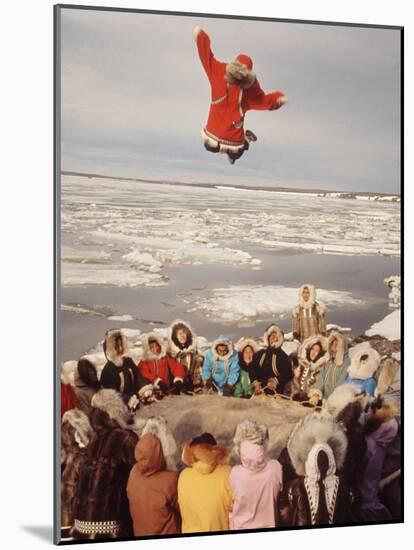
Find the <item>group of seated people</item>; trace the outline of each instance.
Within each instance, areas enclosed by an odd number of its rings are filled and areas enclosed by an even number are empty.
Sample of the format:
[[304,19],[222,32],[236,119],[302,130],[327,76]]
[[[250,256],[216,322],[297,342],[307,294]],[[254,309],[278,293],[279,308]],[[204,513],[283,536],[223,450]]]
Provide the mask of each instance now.
[[[79,359],[73,386],[62,384],[62,539],[105,538],[282,527],[296,525],[321,525],[398,519],[398,504],[390,512],[379,496],[385,453],[398,436],[397,411],[380,398],[374,399],[376,385],[375,374],[380,362],[380,355],[368,344],[350,358],[345,335],[336,330],[326,333],[324,310],[316,301],[312,284],[300,288],[299,304],[292,314],[294,336],[300,343],[298,353],[290,356],[282,349],[284,335],[280,328],[272,324],[265,332],[262,344],[253,338],[243,338],[235,349],[229,337],[218,337],[204,356],[197,350],[197,337],[188,323],[177,319],[169,328],[168,343],[156,332],[145,335],[141,360],[136,364],[128,354],[127,340],[120,330],[107,331],[103,347],[107,361],[99,377],[95,365],[86,358]],[[212,434],[196,435],[183,446],[181,458],[173,459],[171,449],[178,448],[163,419],[153,420],[148,432],[134,429],[134,413],[140,405],[183,392],[187,394],[216,393],[227,396],[283,395],[318,409],[297,424],[278,460],[268,457],[268,427],[247,420],[236,427],[233,450],[219,445]],[[389,484],[394,492],[391,502],[398,502],[398,479],[392,478]],[[228,463],[230,455],[239,462],[231,468]]]
[[[137,366],[128,354],[127,340],[122,331],[115,329],[107,332],[103,346],[107,361],[98,380],[96,369],[90,360],[83,358],[79,361],[75,379],[74,393],[87,409],[94,391],[99,387],[116,390],[122,394],[131,411],[135,411],[139,405],[153,402],[168,394],[185,393],[189,395],[205,392],[244,398],[249,398],[259,394],[288,396],[309,406],[320,406],[336,386],[344,382],[357,383],[373,396],[376,384],[374,375],[379,365],[379,356],[375,350],[369,349],[351,362],[348,352],[347,338],[339,331],[333,330],[327,336],[323,307],[316,302],[314,286],[308,284],[301,288],[299,294],[299,305],[292,311],[293,337],[300,342],[299,350],[289,356],[283,349],[284,337],[283,331],[274,323],[266,329],[261,343],[256,338],[242,338],[235,347],[231,339],[225,336],[219,336],[204,356],[198,351],[196,335],[189,323],[181,320],[174,321],[169,328],[167,344],[159,333],[153,331],[143,338],[143,355]],[[70,398],[71,388],[67,384],[62,391],[62,414],[77,397]]]

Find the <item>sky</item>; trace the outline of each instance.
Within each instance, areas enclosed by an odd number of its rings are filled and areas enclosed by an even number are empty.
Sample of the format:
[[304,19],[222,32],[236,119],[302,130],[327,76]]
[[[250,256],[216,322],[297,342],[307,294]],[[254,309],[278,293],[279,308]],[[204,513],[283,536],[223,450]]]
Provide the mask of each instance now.
[[[190,183],[219,183],[228,185],[273,186],[395,193],[400,193],[400,34],[398,30],[280,22],[225,19],[195,16],[168,15],[70,9],[61,9],[61,170]],[[192,32],[196,24],[210,35],[214,55],[221,61],[233,60],[240,52],[253,57],[254,71],[265,92],[280,90],[288,96],[288,103],[275,112],[248,111],[244,127],[253,130],[259,138],[235,165],[229,165],[225,155],[208,153],[203,147],[200,132],[207,118],[210,99],[210,88],[199,59]]]

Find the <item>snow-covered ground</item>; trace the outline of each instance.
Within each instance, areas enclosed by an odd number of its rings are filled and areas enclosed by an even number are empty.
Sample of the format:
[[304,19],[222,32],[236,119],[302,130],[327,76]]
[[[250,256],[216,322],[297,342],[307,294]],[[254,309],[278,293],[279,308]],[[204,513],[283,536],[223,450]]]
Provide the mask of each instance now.
[[351,201],[335,197],[320,197],[314,194],[273,192],[221,187],[206,188],[193,186],[178,186],[80,176],[64,175],[62,179],[61,205],[62,251],[62,286],[71,287],[89,285],[132,287],[143,286],[167,286],[169,281],[163,269],[169,265],[206,265],[211,264],[234,265],[244,269],[260,269],[261,261],[251,253],[252,246],[259,250],[299,250],[325,254],[398,256],[400,252],[400,239],[399,204],[387,201]]
[[[188,312],[200,311],[207,318],[227,324],[242,324],[246,325],[253,324],[258,320],[263,320],[277,318],[283,318],[291,314],[292,309],[297,305],[298,297],[298,289],[273,285],[263,286],[243,285],[245,286],[231,286],[223,288],[215,288],[205,297],[192,296]],[[364,301],[353,297],[349,292],[318,289],[318,302],[322,303],[327,306],[335,306],[344,305],[356,307],[364,306]]]

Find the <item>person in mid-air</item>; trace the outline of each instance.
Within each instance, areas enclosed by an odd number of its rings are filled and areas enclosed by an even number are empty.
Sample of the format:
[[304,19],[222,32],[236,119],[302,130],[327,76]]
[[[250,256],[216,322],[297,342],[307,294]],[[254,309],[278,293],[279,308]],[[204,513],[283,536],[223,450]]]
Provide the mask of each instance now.
[[235,60],[227,63],[217,60],[212,53],[208,34],[198,26],[193,29],[193,33],[197,46],[200,59],[209,80],[211,88],[211,104],[207,122],[202,131],[202,136],[205,148],[209,151],[215,153],[226,153],[231,164],[241,157],[245,151],[249,149],[249,143],[257,140],[256,134],[249,130],[244,131],[244,120],[247,110],[275,110],[281,107],[288,99],[281,91],[265,94],[252,70],[253,66],[252,60],[248,55],[242,54],[238,55]]

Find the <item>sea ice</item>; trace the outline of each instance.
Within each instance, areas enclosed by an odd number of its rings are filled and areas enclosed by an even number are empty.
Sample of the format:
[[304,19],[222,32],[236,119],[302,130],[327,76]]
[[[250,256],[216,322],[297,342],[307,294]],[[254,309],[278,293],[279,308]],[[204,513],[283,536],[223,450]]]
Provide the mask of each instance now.
[[134,317],[128,314],[126,314],[117,316],[116,315],[108,317],[109,320],[113,321],[124,322],[133,321],[134,319]]
[[[253,324],[258,320],[270,319],[289,314],[297,304],[297,288],[277,286],[263,286],[245,285],[243,286],[230,286],[226,288],[217,288],[212,290],[207,297],[194,297],[193,309],[199,311],[208,318],[226,324],[239,323],[249,321]],[[344,305],[358,307],[363,305],[364,301],[353,297],[350,292],[318,289],[318,301],[328,306]]]
[[390,340],[398,340],[401,338],[400,325],[400,320],[401,310],[397,309],[388,315],[381,321],[373,324],[365,333],[368,336],[373,336],[377,335],[381,336]]

